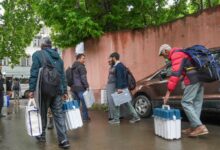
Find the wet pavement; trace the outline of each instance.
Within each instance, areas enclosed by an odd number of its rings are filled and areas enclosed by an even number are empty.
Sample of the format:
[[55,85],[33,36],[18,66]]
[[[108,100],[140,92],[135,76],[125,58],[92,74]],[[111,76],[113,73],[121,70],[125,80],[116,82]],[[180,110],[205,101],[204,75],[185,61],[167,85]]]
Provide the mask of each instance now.
[[[170,141],[164,140],[154,135],[153,120],[152,118],[146,119],[142,119],[141,123],[134,124],[130,124],[127,119],[123,119],[120,126],[114,125],[109,125],[107,121],[107,113],[100,111],[90,111],[92,121],[84,124],[82,128],[68,132],[68,135],[72,150],[192,150],[219,150],[220,144],[220,125],[217,123],[207,125],[210,132],[210,134],[202,137],[196,138],[190,138],[183,136],[181,140]],[[39,143],[32,137],[28,136],[25,128],[24,111],[24,105],[20,105],[17,109],[11,110],[15,112],[14,113],[4,118],[0,118],[0,150],[59,150],[57,143],[56,134],[55,130],[47,130],[47,141],[45,144]],[[183,127],[187,127],[188,123],[186,122],[182,122]]]

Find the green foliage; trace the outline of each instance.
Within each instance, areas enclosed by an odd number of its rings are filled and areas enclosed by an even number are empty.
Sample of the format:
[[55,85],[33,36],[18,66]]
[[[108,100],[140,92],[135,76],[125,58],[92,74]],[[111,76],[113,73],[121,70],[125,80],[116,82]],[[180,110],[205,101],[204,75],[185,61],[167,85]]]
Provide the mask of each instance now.
[[5,22],[0,27],[1,39],[0,50],[0,59],[4,57],[9,57],[13,63],[17,63],[20,57],[24,56],[24,49],[31,41],[34,36],[40,29],[39,23],[39,19],[43,21],[52,31],[52,38],[56,46],[63,48],[75,46],[76,44],[89,38],[95,38],[100,36],[106,32],[122,30],[143,28],[151,26],[158,26],[162,24],[202,10],[220,4],[220,0],[174,0],[172,5],[168,4],[168,0],[4,0],[1,4],[5,10],[5,14],[0,19]]
[[68,47],[73,46],[82,41],[88,38],[94,38],[99,37],[102,33],[111,31],[115,31],[127,29],[135,29],[147,27],[152,26],[157,26],[162,24],[201,10],[210,7],[212,7],[220,3],[219,0],[175,0],[173,5],[168,5],[168,0],[64,0],[60,1],[56,0],[42,0],[35,3],[35,7],[42,20],[52,29],[52,36],[56,44],[61,47]]
[[189,5],[191,9],[192,12],[196,12],[204,10],[204,9],[213,7],[220,4],[220,0],[190,0],[190,5]]
[[29,4],[30,0],[4,0],[4,1],[0,3],[0,4],[4,9],[5,10],[4,14],[0,18],[1,22],[0,29],[0,60],[4,58],[4,57],[8,57],[10,59],[11,63],[11,64],[15,64],[19,63],[19,59],[24,56],[25,56],[25,48],[31,43],[32,39],[36,34],[39,31],[40,27],[38,23],[39,22],[32,8]]
[[85,7],[85,3],[80,3],[78,7],[77,2],[76,0],[64,0],[60,1],[44,0],[39,1],[41,2],[36,2],[34,5],[38,13],[47,26],[51,27],[52,31],[52,37],[57,46],[62,47],[66,47],[73,46],[85,39],[91,37],[98,37],[103,33],[101,28],[100,27],[91,17],[86,11]]

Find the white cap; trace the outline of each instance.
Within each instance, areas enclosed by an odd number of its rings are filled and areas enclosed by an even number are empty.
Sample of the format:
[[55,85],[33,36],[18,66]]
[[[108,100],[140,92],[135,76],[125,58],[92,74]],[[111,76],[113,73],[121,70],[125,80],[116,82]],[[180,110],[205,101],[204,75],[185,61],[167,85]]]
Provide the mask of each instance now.
[[160,46],[159,51],[159,56],[166,50],[170,51],[171,50],[171,46],[167,44],[164,44]]

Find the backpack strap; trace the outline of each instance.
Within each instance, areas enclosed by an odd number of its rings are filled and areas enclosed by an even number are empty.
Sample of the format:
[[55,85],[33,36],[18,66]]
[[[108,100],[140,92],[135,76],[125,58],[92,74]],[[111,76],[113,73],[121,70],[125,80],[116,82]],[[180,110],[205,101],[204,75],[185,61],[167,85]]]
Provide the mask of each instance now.
[[41,54],[44,66],[48,64],[48,63],[54,67],[55,67],[55,66],[51,59],[52,59],[49,54],[46,54],[48,53],[44,50],[41,50],[40,52]]

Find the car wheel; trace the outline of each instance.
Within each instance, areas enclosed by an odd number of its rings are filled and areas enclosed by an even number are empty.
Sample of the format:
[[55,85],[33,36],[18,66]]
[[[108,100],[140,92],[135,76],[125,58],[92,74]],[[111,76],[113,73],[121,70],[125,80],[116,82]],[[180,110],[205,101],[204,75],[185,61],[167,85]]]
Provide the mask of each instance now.
[[150,117],[152,113],[152,105],[150,101],[146,96],[142,95],[138,96],[134,99],[134,106],[137,113],[142,117]]

